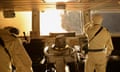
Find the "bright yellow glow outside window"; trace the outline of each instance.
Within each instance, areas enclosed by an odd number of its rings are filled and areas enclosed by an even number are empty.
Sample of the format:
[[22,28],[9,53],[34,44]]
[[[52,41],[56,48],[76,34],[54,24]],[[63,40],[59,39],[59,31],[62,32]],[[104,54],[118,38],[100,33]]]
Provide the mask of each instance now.
[[61,23],[61,15],[63,12],[64,11],[53,9],[49,9],[51,10],[47,10],[45,11],[40,13],[40,31],[41,35],[49,35],[50,32],[58,32],[56,33],[61,32],[67,32],[62,28]]

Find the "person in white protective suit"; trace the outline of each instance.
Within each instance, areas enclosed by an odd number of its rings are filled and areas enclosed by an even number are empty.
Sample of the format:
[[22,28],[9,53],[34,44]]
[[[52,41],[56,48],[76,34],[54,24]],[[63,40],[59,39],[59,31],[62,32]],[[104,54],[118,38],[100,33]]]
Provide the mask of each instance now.
[[4,44],[2,39],[0,37],[0,72],[12,72],[12,68],[11,59],[4,47]]
[[12,64],[14,65],[16,69],[15,68],[15,72],[33,72],[32,69],[32,62],[30,58],[25,50],[24,45],[23,47],[22,41],[16,36],[19,34],[19,30],[17,28],[13,27],[6,27],[1,31],[0,32],[0,36],[4,42],[5,46],[9,52],[12,60]]
[[88,51],[85,64],[85,72],[95,72],[93,71],[98,72],[106,72],[106,68],[108,59],[108,57],[111,53],[113,49],[113,46],[110,32],[104,27],[102,25],[103,19],[101,15],[99,14],[93,14],[92,18],[92,22],[90,23],[85,25],[85,30],[88,36],[89,46],[87,50]]

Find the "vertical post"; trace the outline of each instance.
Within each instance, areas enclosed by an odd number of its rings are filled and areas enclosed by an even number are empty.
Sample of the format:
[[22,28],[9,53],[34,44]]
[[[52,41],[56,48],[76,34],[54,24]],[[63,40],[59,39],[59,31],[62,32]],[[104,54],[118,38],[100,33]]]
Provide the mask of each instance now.
[[83,29],[83,35],[85,33],[84,29],[84,25],[88,23],[89,21],[90,23],[90,10],[85,10],[87,11],[81,11],[81,15],[82,19],[81,17],[82,21]]
[[36,39],[40,37],[40,14],[38,8],[37,9],[36,7],[32,9],[32,30],[30,34],[32,39]]
[[[85,10],[81,11],[82,13],[83,20],[83,24],[85,24],[89,22],[90,20],[90,10]],[[88,3],[92,0],[81,0],[81,3]]]
[[84,24],[88,23],[89,21],[90,23],[90,10],[83,11],[84,15],[83,13],[84,17]]

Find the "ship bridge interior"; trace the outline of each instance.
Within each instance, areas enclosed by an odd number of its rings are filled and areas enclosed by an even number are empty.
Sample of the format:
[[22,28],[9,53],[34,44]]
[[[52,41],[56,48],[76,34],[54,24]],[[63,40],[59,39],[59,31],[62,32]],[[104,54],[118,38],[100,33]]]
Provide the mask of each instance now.
[[[50,45],[54,43],[54,39],[56,35],[60,34],[64,34],[67,38],[67,43],[72,46],[73,45],[79,45],[80,42],[87,39],[86,38],[84,32],[84,25],[90,21],[91,19],[91,15],[95,13],[98,13],[102,15],[104,19],[103,24],[104,26],[108,28],[108,29],[111,33],[113,43],[114,47],[114,51],[112,53],[113,56],[108,63],[108,68],[107,66],[108,72],[120,72],[119,66],[120,66],[120,41],[120,19],[120,0],[0,0],[0,28],[2,28],[6,26],[13,26],[19,29],[20,30],[20,34],[19,37],[23,42],[24,46],[33,60],[33,67],[35,71],[33,72],[42,72],[42,70],[44,66],[42,66],[38,63],[37,62],[43,58],[43,50],[46,45]],[[81,72],[84,72],[84,65],[82,62],[81,67]]]

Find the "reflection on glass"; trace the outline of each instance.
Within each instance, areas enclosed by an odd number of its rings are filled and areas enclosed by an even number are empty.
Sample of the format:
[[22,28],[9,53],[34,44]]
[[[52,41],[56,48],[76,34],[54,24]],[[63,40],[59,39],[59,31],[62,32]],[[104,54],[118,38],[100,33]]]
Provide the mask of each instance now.
[[62,17],[62,26],[66,31],[70,32],[73,31],[71,32],[76,32],[77,35],[82,34],[83,30],[82,26],[81,13],[80,11],[67,11]]

